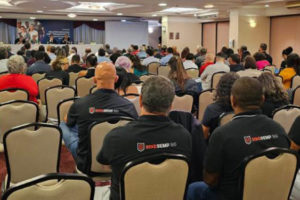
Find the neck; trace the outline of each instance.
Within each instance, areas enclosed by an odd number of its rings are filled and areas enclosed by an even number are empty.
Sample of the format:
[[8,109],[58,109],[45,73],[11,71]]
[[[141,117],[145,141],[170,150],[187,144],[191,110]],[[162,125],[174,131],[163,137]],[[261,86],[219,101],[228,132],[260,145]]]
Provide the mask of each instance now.
[[142,107],[141,110],[141,116],[147,115],[154,116],[166,116],[169,114],[162,112],[148,112],[148,111],[143,108],[145,107]]
[[258,110],[261,109],[257,106],[250,106],[246,109],[239,107],[237,107],[233,108],[234,112],[236,115],[239,114],[247,112],[256,111],[254,110]]
[[101,81],[97,81],[97,89],[108,89],[112,90],[116,89],[114,88],[115,86],[113,82],[107,81],[108,82]]

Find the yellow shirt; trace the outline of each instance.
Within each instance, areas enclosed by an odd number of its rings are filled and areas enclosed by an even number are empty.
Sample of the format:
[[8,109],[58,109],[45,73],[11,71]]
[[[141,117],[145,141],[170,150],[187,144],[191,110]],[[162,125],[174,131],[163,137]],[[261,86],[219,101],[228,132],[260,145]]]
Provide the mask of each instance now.
[[296,72],[294,68],[290,67],[284,69],[280,72],[279,77],[280,75],[283,79],[283,84],[285,88],[285,89],[289,89],[291,86],[291,82],[292,78],[296,75]]

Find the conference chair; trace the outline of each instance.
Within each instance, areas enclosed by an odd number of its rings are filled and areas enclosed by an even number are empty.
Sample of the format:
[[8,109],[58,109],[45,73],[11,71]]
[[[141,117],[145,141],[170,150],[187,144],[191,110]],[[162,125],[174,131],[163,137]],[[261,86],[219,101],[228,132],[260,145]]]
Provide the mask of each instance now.
[[35,74],[31,74],[33,75],[31,76],[34,80],[36,83],[40,80],[44,78],[45,77],[45,73],[33,73]]
[[39,90],[40,99],[43,105],[45,105],[46,101],[45,103],[45,91],[46,89],[51,87],[56,86],[62,85],[62,80],[56,78],[50,79],[44,78],[42,79],[37,82],[39,89]]
[[287,134],[288,134],[292,125],[297,117],[300,116],[300,108],[299,106],[291,105],[287,105],[276,109],[273,113],[273,120],[279,123],[285,130]]
[[199,77],[199,70],[195,69],[187,69],[186,72],[190,78],[195,79]]
[[91,94],[95,92],[96,90],[97,92],[97,88],[98,89],[96,85],[94,85],[90,90],[89,94],[90,93]]
[[10,188],[3,194],[2,200],[93,200],[95,191],[95,183],[88,177],[82,175],[74,174],[51,173],[43,175],[21,182]]
[[[102,147],[105,136],[114,128],[126,125],[129,122],[133,120],[132,118],[115,116],[110,116],[112,117],[107,117],[103,120],[92,123],[89,127],[89,134],[90,148],[88,161],[89,169],[88,171],[84,173],[93,178],[94,181],[103,181],[110,180],[111,178],[111,171],[110,167],[100,164],[96,159],[97,156]],[[83,173],[78,168],[77,170],[78,173]]]
[[3,75],[8,75],[9,74],[8,71],[4,71],[6,72],[0,72],[0,77],[5,76]]
[[298,169],[298,157],[297,152],[292,151],[288,149],[278,148],[270,148],[255,155],[250,156],[245,159],[242,165],[243,172],[241,180],[240,187],[241,199],[246,200],[285,200],[289,199],[290,194],[292,190],[294,182]]
[[134,104],[136,110],[139,116],[141,115],[141,110],[139,102],[139,96],[134,94],[127,94],[129,95],[125,95],[124,97]]
[[283,79],[282,76],[276,75],[275,78],[281,85],[283,83]]
[[79,73],[71,72],[69,74],[69,86],[74,87],[75,86],[75,82],[78,77]]
[[78,97],[73,98],[65,99],[61,101],[57,104],[57,113],[58,121],[58,125],[62,122],[64,121],[64,117],[67,116],[68,113],[70,108],[75,101],[76,100],[80,98]]
[[60,128],[54,125],[47,124],[43,123],[32,123],[12,128],[5,133],[3,137],[5,158],[7,170],[6,185],[6,190],[12,185],[36,176],[48,173],[55,173],[59,171],[60,152],[61,150],[62,133]]
[[127,96],[129,98],[136,98],[134,97],[139,96],[140,93],[138,87],[139,86],[131,85],[126,88],[126,93],[125,95],[121,89],[120,91],[120,95],[125,96]]
[[148,71],[148,74],[157,75],[158,75],[158,68],[160,67],[160,63],[158,62],[151,62],[153,63],[149,63],[147,67]]
[[94,78],[78,77],[80,78],[77,78],[75,82],[77,94],[77,96],[82,97],[87,96],[89,93],[91,88],[95,85]]
[[140,79],[143,83],[144,82],[149,78],[154,75],[144,75],[140,77]]
[[6,89],[0,90],[0,103],[2,103],[15,100],[20,100],[29,101],[29,95],[28,91],[24,90],[25,89],[13,88],[10,88]]
[[299,75],[295,75],[292,79],[291,84],[291,88],[294,89],[299,86],[300,86],[300,76]]
[[172,104],[172,111],[180,111],[187,112],[191,113],[192,112],[193,102],[193,96],[189,95],[185,95],[181,96],[175,96],[175,97]]
[[38,105],[35,103],[30,101],[16,100],[14,101],[7,102],[0,104],[0,141],[2,144],[4,133],[14,127],[17,126],[24,124],[37,122],[38,121],[39,113]]
[[277,68],[274,66],[267,66],[262,70],[264,71],[268,70],[269,71],[273,74],[275,74],[275,72]]
[[217,72],[212,75],[211,83],[211,87],[212,89],[216,89],[219,82],[221,78],[224,74],[225,74],[227,73],[223,71],[221,72]]
[[164,76],[164,77],[168,78],[168,77],[170,70],[170,66],[160,66],[158,69],[158,75]]
[[46,112],[47,112],[46,117],[46,122],[57,122],[58,118],[57,111],[57,105],[62,101],[66,99],[74,98],[76,93],[74,88],[69,86],[53,86],[55,87],[51,87],[45,90],[45,94]]
[[141,157],[138,159],[128,162],[123,169],[121,176],[120,183],[120,192],[121,200],[144,200],[165,199],[180,200],[184,199],[184,195],[186,186],[189,168],[188,160],[185,156],[178,154],[160,153],[160,154],[145,156]]
[[224,125],[231,121],[235,114],[232,112],[228,112],[230,113],[224,113],[220,115],[219,120],[219,126],[223,126]]
[[292,94],[292,101],[293,105],[300,106],[300,86],[299,86],[297,87],[296,87]]
[[203,118],[205,110],[207,106],[214,102],[214,92],[213,94],[214,89],[210,89],[208,90],[202,91],[199,96],[199,103],[198,116],[198,120],[201,122]]

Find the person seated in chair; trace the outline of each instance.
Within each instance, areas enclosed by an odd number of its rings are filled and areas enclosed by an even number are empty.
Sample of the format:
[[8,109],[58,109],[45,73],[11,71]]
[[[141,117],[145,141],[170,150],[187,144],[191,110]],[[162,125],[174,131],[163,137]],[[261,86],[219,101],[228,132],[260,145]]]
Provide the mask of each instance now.
[[[130,122],[125,126],[114,129],[106,135],[103,144],[103,146],[97,157],[98,162],[105,165],[110,165],[112,169],[112,182],[110,198],[112,200],[119,200],[119,183],[122,170],[127,162],[131,161],[138,158],[142,158],[143,156],[152,155],[160,153],[169,153],[182,154],[190,158],[192,149],[191,138],[190,133],[180,125],[173,122],[167,117],[171,107],[175,94],[175,90],[173,84],[167,79],[158,75],[157,77],[150,77],[144,84],[142,88],[142,93],[140,98],[141,114],[142,116],[136,121]],[[156,147],[160,145],[160,149]]]

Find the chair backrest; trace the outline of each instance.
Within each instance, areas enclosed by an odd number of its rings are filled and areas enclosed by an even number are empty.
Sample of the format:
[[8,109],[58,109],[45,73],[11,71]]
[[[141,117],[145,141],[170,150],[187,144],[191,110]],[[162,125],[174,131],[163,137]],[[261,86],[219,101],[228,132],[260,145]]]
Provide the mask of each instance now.
[[140,79],[143,83],[144,82],[149,78],[154,75],[144,75],[140,77]]
[[94,86],[90,89],[90,94],[95,93],[93,92],[97,91],[97,89],[98,89],[96,85]]
[[61,199],[66,200],[94,200],[95,184],[89,177],[77,174],[45,174],[20,183],[8,189],[4,194],[2,199],[5,200],[52,200],[56,199],[57,200]]
[[177,111],[192,112],[193,102],[193,97],[190,95],[186,95],[182,96],[175,96],[175,97],[172,104],[172,111]]
[[64,118],[68,113],[71,106],[74,102],[76,99],[80,99],[76,97],[74,98],[65,99],[58,103],[57,108],[58,124],[64,120]]
[[35,103],[30,101],[26,101],[16,100],[17,101],[12,101],[1,104],[0,105],[0,142],[2,143],[4,133],[14,127],[17,126],[24,124],[30,123],[34,123],[38,121],[39,113],[38,105]]
[[70,72],[69,75],[69,86],[73,87],[74,85],[75,87],[75,82],[78,77],[79,73],[78,71],[78,73],[72,72]]
[[44,79],[39,80],[37,84],[38,84],[39,90],[40,99],[43,105],[45,105],[45,90],[51,87],[56,86],[62,85],[62,80],[56,78],[52,79],[42,78]]
[[76,85],[77,96],[82,97],[87,96],[89,93],[91,88],[95,85],[94,80],[94,78],[78,77],[80,78],[77,78],[75,83]]
[[125,96],[125,98],[126,98],[133,103],[138,114],[140,117],[141,111],[141,110],[139,102],[139,97],[137,96]]
[[195,69],[190,69],[186,70],[186,71],[189,77],[195,79],[199,77],[199,70]]
[[275,110],[273,114],[273,120],[279,123],[285,130],[287,134],[288,134],[292,125],[298,116],[300,116],[300,107],[291,105],[287,105],[289,106],[284,106],[280,108]]
[[[4,145],[4,150],[6,158],[6,163],[8,175],[7,182],[7,188],[9,188],[11,182],[14,184],[34,177],[40,175],[48,173],[54,173],[58,172],[59,168],[59,162],[61,145],[62,135],[61,129],[56,126],[48,124],[36,123],[19,126],[14,128],[13,128],[6,132],[3,139]],[[27,130],[31,128],[32,129],[39,128],[36,130]]]
[[162,66],[158,68],[158,75],[165,76],[163,77],[168,77],[170,70],[170,66]]
[[[144,199],[142,200],[165,199],[180,200],[184,199],[184,195],[189,168],[188,162],[185,156],[181,155],[167,154],[160,154],[150,156],[140,159],[134,160],[126,164],[123,170],[120,181],[121,197],[122,200],[137,200]],[[156,161],[162,161],[160,160],[165,160],[158,164],[150,164]]]
[[34,73],[33,75],[32,73],[32,78],[33,78],[35,82],[37,82],[45,77],[45,73]]
[[298,87],[299,85],[300,87],[300,76],[299,75],[295,75],[292,79],[291,84],[291,88],[294,89]]
[[0,103],[2,103],[14,100],[21,100],[28,101],[29,99],[29,95],[28,91],[24,90],[25,89],[11,88],[7,88],[9,89],[0,90]]
[[153,75],[157,75],[158,73],[158,68],[160,67],[160,63],[158,62],[151,62],[153,63],[149,63],[147,67],[148,69],[148,73]]
[[221,114],[220,118],[219,119],[219,126],[222,126],[226,124],[231,121],[235,114],[232,112],[228,113],[225,113]]
[[128,98],[135,98],[141,94],[139,94],[139,90],[138,87],[140,86],[131,85],[127,87],[126,90],[126,94],[124,94],[123,90],[121,90],[119,91],[119,95],[124,96],[126,96]]
[[286,149],[275,148],[271,148],[257,155],[246,158],[243,164],[244,171],[243,174],[243,178],[241,182],[241,195],[243,200],[261,200],[266,199],[279,200],[288,199],[294,182],[297,171],[298,158],[297,153]]
[[[111,173],[111,171],[106,168],[96,160],[96,158],[103,145],[103,141],[106,135],[113,129],[117,127],[123,126],[125,125],[132,120],[131,118],[115,117],[110,117],[112,118],[107,118],[105,121],[92,123],[89,128],[90,138],[91,146],[90,144],[91,156],[90,174],[105,173]],[[119,121],[116,123],[108,123],[111,121]]]
[[219,82],[221,78],[226,72],[217,72],[212,75],[211,87],[212,89],[216,89]]
[[198,116],[198,120],[201,121],[202,121],[206,107],[212,103],[214,102],[214,96],[213,91],[211,88],[210,90],[206,90],[200,93],[199,98],[199,103]]
[[292,97],[292,101],[293,105],[300,106],[300,86],[298,86],[298,88],[297,86],[293,92]]
[[47,113],[46,117],[46,121],[57,121],[58,117],[57,112],[57,106],[59,103],[60,102],[66,99],[74,98],[75,96],[75,90],[73,87],[67,86],[55,86],[47,89],[46,88],[45,95],[46,109]]
[[276,77],[275,75],[275,79],[281,84],[283,83],[283,79],[282,76],[277,75]]

